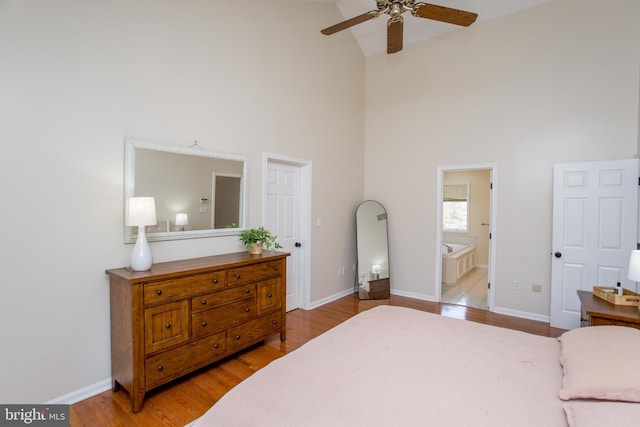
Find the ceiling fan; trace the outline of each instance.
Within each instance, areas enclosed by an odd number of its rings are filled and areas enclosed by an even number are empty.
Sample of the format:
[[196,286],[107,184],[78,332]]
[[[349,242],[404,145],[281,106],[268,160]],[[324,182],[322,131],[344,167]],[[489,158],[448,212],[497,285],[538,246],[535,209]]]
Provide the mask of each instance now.
[[376,0],[377,10],[372,10],[365,13],[329,27],[321,30],[321,34],[330,35],[377,17],[382,14],[387,14],[391,17],[387,22],[387,54],[399,52],[403,47],[403,19],[401,15],[405,12],[409,11],[414,16],[467,27],[474,23],[478,15],[474,13],[432,4],[417,2],[414,0]]

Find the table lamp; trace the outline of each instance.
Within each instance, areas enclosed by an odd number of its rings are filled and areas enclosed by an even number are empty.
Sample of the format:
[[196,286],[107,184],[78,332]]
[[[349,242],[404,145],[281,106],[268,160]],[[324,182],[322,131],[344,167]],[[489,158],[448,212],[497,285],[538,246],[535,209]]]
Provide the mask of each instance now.
[[131,269],[135,271],[144,271],[149,270],[153,262],[151,251],[145,235],[145,226],[156,224],[155,200],[154,197],[130,197],[126,200],[125,213],[126,226],[137,226],[138,230],[137,239],[131,254]]
[[188,214],[186,213],[178,213],[176,214],[175,225],[177,226],[181,226],[181,227],[180,231],[184,231],[185,227],[184,226],[188,225]]
[[373,265],[372,266],[373,280],[377,280],[380,279],[381,267],[380,265],[375,264]]

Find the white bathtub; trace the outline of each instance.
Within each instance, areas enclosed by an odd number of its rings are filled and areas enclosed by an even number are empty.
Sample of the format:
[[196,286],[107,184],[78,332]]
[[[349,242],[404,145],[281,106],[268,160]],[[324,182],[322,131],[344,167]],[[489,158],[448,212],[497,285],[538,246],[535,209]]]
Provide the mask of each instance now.
[[[468,245],[458,244],[454,244],[444,243],[442,250],[442,283],[454,284],[463,276],[475,268],[477,256],[476,248]],[[446,245],[452,247],[452,252],[448,252]]]
[[[444,245],[443,243],[443,249],[442,254],[443,258],[453,258],[458,256],[460,252],[461,252],[470,246],[462,244],[445,243]],[[446,247],[451,247],[453,251],[449,252],[448,253],[448,248]]]

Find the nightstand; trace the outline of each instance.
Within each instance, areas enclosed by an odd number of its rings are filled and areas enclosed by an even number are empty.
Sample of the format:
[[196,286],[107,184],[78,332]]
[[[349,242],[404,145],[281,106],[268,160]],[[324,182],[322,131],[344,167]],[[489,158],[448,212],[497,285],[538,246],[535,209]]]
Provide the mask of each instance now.
[[581,326],[588,326],[611,325],[625,326],[640,329],[640,314],[637,306],[631,306],[615,305],[604,300],[592,294],[591,291],[577,291],[581,304]]

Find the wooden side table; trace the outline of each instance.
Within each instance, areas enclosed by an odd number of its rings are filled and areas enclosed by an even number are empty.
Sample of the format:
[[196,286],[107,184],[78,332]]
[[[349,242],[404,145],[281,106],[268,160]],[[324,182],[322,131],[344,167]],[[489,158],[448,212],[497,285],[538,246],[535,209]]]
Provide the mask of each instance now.
[[577,291],[581,304],[581,326],[588,326],[611,325],[625,326],[640,329],[640,314],[637,306],[631,306],[615,305],[604,300],[592,294],[592,292],[579,290]]

